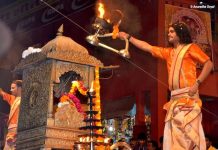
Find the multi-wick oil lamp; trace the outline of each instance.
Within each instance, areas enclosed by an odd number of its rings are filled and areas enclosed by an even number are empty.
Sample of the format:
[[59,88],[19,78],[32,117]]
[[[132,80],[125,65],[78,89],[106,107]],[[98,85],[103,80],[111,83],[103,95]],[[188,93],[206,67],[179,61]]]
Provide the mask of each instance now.
[[[129,46],[129,42],[128,39],[124,39],[125,41],[125,48],[120,50],[118,50],[114,48],[102,43],[99,39],[102,38],[109,37],[116,38],[116,37],[118,34],[119,30],[118,28],[121,23],[122,19],[123,16],[121,11],[120,10],[116,10],[113,12],[119,13],[121,17],[119,19],[116,23],[111,23],[105,19],[104,18],[104,12],[103,4],[100,3],[99,6],[98,11],[99,9],[100,14],[95,20],[95,21],[92,25],[92,26],[95,31],[95,33],[86,37],[87,42],[88,42],[93,45],[98,46],[105,48],[122,56],[122,57],[129,58],[130,58],[130,55],[128,50]],[[110,32],[112,29],[113,27],[113,32],[110,33]]]

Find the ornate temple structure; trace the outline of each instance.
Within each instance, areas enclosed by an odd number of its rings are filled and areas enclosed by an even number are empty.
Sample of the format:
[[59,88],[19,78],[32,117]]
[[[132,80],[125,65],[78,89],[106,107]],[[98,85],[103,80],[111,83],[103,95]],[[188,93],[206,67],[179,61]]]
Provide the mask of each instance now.
[[78,127],[84,126],[83,115],[77,112],[76,108],[72,108],[71,106],[67,105],[56,111],[54,107],[54,94],[58,95],[59,91],[63,89],[65,84],[70,80],[82,79],[86,87],[90,87],[91,83],[94,79],[94,72],[95,66],[104,66],[101,62],[95,58],[89,55],[87,50],[82,46],[78,44],[68,37],[62,36],[63,26],[61,26],[58,31],[56,38],[50,41],[43,47],[41,52],[31,54],[21,61],[17,66],[15,70],[17,72],[22,73],[23,79],[22,99],[18,127],[17,150],[38,149],[42,148],[47,149],[57,148],[60,149],[72,149],[75,141],[78,141],[78,135],[85,133],[87,131],[80,131]]

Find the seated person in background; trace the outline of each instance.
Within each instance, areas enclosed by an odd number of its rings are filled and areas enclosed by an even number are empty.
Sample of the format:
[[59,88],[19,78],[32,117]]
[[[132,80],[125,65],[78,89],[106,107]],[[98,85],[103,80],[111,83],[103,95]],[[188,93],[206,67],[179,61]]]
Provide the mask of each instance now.
[[106,150],[110,150],[110,148],[113,144],[113,139],[112,138],[108,138],[108,144],[105,149]]
[[113,141],[114,141],[111,137],[108,142],[111,147],[113,145]]
[[156,141],[152,140],[150,141],[148,141],[147,144],[147,150],[158,150],[158,143]]
[[134,149],[137,144],[137,140],[135,138],[131,138],[129,141],[129,144],[132,149]]
[[211,136],[210,138],[210,136],[206,134],[205,136],[206,144],[206,149],[209,150],[218,150],[216,148],[212,146]]
[[138,140],[137,144],[134,148],[133,150],[147,150],[146,145],[146,140],[147,142],[145,133],[140,133],[138,136]]
[[158,150],[163,150],[163,137],[162,135],[159,139],[160,147],[159,146]]
[[117,143],[113,144],[110,148],[112,150],[116,149],[117,150],[131,150],[131,148],[129,144],[127,144],[125,139],[123,138],[121,138]]

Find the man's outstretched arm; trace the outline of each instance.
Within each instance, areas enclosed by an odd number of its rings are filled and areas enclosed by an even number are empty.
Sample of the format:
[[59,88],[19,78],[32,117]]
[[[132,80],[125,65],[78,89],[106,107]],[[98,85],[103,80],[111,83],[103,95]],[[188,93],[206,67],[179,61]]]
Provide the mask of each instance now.
[[146,52],[150,52],[150,54],[152,49],[152,45],[150,45],[150,44],[146,42],[133,37],[133,36],[130,35],[124,32],[119,32],[118,37],[121,39],[128,39],[130,43],[131,43],[138,48]]
[[9,94],[3,91],[1,87],[0,90],[0,96],[1,96],[4,98],[2,99],[6,101],[11,105],[14,100],[15,100],[15,96]]

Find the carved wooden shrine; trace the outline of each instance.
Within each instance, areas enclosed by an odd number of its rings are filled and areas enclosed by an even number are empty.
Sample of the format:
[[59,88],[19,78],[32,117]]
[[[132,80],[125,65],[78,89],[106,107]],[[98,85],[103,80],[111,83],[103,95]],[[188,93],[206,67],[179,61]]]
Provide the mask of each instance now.
[[82,78],[83,81],[86,87],[90,87],[91,83],[94,79],[94,72],[95,66],[104,66],[101,62],[92,56],[90,56],[85,48],[75,42],[70,38],[62,35],[62,28],[60,28],[56,38],[50,41],[43,47],[41,52],[31,54],[21,61],[17,66],[15,70],[17,72],[22,73],[23,80],[22,95],[22,99],[20,109],[18,128],[17,148],[18,150],[37,149],[73,149],[74,142],[78,141],[78,135],[84,134],[84,131],[79,130],[79,127],[84,126],[83,116],[74,109],[66,106],[58,111],[55,111],[54,104],[54,91],[61,89],[61,76],[65,75],[70,72],[73,73],[71,79]]

